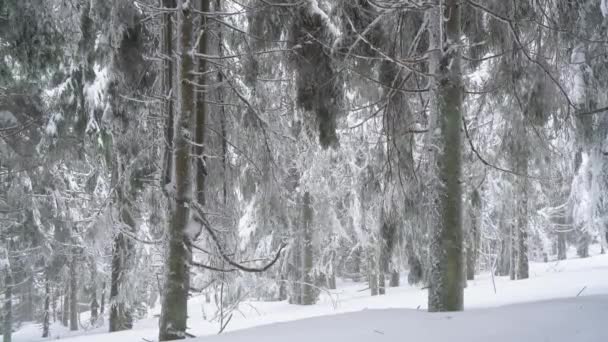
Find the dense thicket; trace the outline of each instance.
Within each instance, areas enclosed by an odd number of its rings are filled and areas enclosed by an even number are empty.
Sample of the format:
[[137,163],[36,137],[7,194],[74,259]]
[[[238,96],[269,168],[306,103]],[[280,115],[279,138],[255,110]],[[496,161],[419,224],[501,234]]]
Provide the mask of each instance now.
[[[337,277],[366,283],[371,295],[383,295],[406,278],[410,285],[428,288],[430,311],[463,310],[465,283],[481,271],[518,279],[529,277],[529,262],[566,258],[571,246],[580,257],[588,257],[591,243],[607,244],[606,155],[608,88],[608,3],[603,0],[552,1],[360,0],[137,0],[0,0],[0,281],[4,340],[10,342],[11,330],[28,321],[42,322],[41,335],[50,337],[55,319],[74,330],[106,325],[110,331],[128,329],[153,306],[161,305],[159,340],[187,338],[187,299],[198,292],[217,304],[218,331],[224,330],[237,303],[246,298],[285,300],[298,305],[314,305],[320,292],[335,289]],[[78,317],[89,310],[89,321]]]

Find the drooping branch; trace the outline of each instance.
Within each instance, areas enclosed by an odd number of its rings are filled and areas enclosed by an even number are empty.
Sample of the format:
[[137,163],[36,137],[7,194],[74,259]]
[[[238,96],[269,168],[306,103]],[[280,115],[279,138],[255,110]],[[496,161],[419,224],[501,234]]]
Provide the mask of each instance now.
[[[196,215],[193,216],[194,221],[200,224],[210,236],[215,244],[223,260],[224,260],[230,265],[241,271],[252,273],[259,273],[264,272],[274,265],[280,257],[283,250],[288,244],[282,243],[274,257],[269,263],[262,267],[258,268],[245,266],[237,262],[233,261],[225,251],[222,244],[207,219],[204,212],[198,203],[191,203],[192,208],[196,210]],[[194,265],[201,267],[200,265]]]

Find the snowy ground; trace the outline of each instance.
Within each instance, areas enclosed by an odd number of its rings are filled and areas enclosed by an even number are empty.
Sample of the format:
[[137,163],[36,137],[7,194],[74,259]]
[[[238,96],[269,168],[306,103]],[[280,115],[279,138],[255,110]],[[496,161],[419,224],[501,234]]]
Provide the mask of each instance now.
[[[590,258],[535,264],[531,264],[530,280],[512,281],[504,277],[496,277],[493,282],[489,274],[479,275],[475,281],[470,281],[465,291],[465,312],[429,314],[425,311],[427,294],[425,290],[405,285],[399,288],[389,288],[386,296],[371,297],[362,283],[340,282],[331,295],[324,293],[317,305],[309,306],[290,305],[285,302],[245,302],[240,304],[239,309],[226,329],[227,334],[215,337],[203,337],[196,341],[220,341],[233,342],[249,340],[253,337],[264,338],[266,342],[281,341],[299,342],[316,338],[320,341],[340,341],[349,338],[351,342],[366,341],[394,341],[405,338],[429,342],[450,340],[487,341],[608,341],[608,330],[604,327],[608,314],[608,255],[596,255]],[[109,334],[106,327],[88,331],[69,332],[58,325],[52,326],[52,339],[61,339],[67,342],[138,341],[155,341],[157,336],[157,318],[151,317],[137,322],[133,330]],[[219,328],[218,323],[205,321],[202,314],[204,309],[208,317],[213,316],[215,309],[214,304],[205,304],[202,297],[194,297],[189,304],[189,332],[197,336],[216,335]],[[28,324],[14,334],[14,341],[40,342],[40,325]],[[291,323],[271,324],[297,320]]]

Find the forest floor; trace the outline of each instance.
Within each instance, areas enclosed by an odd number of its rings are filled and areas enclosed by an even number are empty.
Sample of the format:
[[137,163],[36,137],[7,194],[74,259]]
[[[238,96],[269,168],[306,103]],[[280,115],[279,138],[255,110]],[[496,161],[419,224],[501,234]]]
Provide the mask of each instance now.
[[[584,259],[573,258],[563,261],[552,261],[545,263],[530,263],[530,279],[513,281],[505,277],[492,277],[487,273],[478,275],[465,289],[465,313],[426,313],[427,291],[405,284],[400,287],[387,289],[387,295],[371,297],[365,284],[339,280],[337,290],[322,293],[317,305],[305,306],[290,305],[286,302],[271,302],[249,301],[242,302],[222,335],[214,337],[203,337],[195,341],[220,341],[231,342],[256,340],[297,342],[302,341],[378,341],[417,340],[431,342],[448,340],[455,341],[577,341],[608,341],[608,330],[605,326],[608,313],[608,255],[599,255],[599,247],[593,249],[592,257]],[[57,323],[51,327],[52,339],[60,339],[67,342],[140,342],[157,340],[158,307],[150,311],[150,317],[136,322],[133,330],[107,334],[107,326],[85,331],[70,332]],[[219,329],[219,322],[204,320],[215,315],[216,304],[206,303],[203,296],[191,298],[189,305],[189,332],[195,336],[216,335]],[[16,342],[42,341],[40,324],[26,324],[13,335]]]

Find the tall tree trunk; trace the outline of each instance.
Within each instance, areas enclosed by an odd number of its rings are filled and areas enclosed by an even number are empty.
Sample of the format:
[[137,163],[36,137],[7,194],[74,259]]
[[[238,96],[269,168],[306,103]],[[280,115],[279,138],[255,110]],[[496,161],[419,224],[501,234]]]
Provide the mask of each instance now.
[[22,311],[23,315],[22,315],[21,319],[29,322],[34,321],[34,303],[33,299],[34,275],[30,272],[32,271],[28,269],[26,274],[27,280],[25,284],[25,290],[23,294],[23,300],[22,305],[23,309]]
[[367,258],[368,262],[368,280],[370,291],[371,296],[376,296],[379,294],[378,283],[378,267],[374,249],[372,248],[368,248]]
[[303,229],[302,254],[302,305],[313,305],[316,301],[314,289],[312,285],[314,282],[312,274],[313,262],[313,212],[311,196],[309,192],[305,192],[303,198],[303,217],[302,221]]
[[[173,66],[173,12],[168,11],[163,14],[162,33],[162,52],[165,57],[163,61],[162,86],[162,90],[163,94],[166,98],[163,109],[165,118],[165,138],[166,146],[164,154],[163,179],[162,184],[165,188],[171,182],[172,175],[173,149],[174,113],[174,100],[175,96],[173,86],[174,79]],[[175,0],[162,0],[162,4],[164,8],[174,9],[176,7]]]
[[4,301],[3,324],[3,342],[11,342],[12,338],[12,318],[13,314],[12,307],[12,298],[13,282],[12,275],[10,270],[7,266],[5,269],[5,292]]
[[332,270],[332,271],[328,277],[327,284],[328,288],[332,290],[334,290],[337,288],[336,283],[336,278],[335,271]]
[[[196,198],[199,204],[205,205],[205,188],[204,184],[207,173],[206,164],[206,159],[204,147],[205,141],[205,128],[207,117],[207,113],[206,94],[208,90],[204,87],[207,83],[207,78],[206,74],[208,68],[206,59],[200,57],[198,68],[199,75],[197,83],[201,85],[201,91],[197,92],[196,113],[196,125],[194,154],[197,156],[196,169]],[[208,54],[208,33],[210,28],[208,24],[207,15],[201,13],[201,34],[198,43],[198,52],[202,55]],[[199,0],[199,10],[207,14],[210,10],[210,0]]]
[[47,269],[45,273],[45,288],[44,307],[43,316],[42,331],[43,329],[42,336],[44,338],[49,337],[50,329],[50,314],[51,314],[50,310],[51,294],[50,283],[48,274],[49,270]]
[[463,278],[464,274],[462,217],[461,206],[461,140],[463,91],[459,50],[457,46],[461,40],[461,9],[459,0],[445,0],[443,8],[434,9],[434,26],[431,36],[435,50],[431,57],[431,72],[435,78],[436,105],[433,132],[433,146],[437,146],[435,161],[437,169],[436,191],[439,217],[435,221],[435,226],[431,235],[431,266],[429,282],[429,312],[463,310]]
[[519,132],[517,141],[515,143],[516,147],[515,151],[516,165],[516,170],[521,176],[516,177],[516,187],[519,198],[517,202],[517,223],[516,233],[517,239],[517,279],[527,279],[529,276],[528,253],[528,194],[529,180],[527,176],[528,172],[528,162],[530,153],[528,144],[527,133],[524,124],[524,118],[519,118],[516,129]]
[[90,308],[91,312],[90,315],[90,322],[92,326],[95,326],[99,316],[98,310],[99,308],[99,304],[97,300],[97,272],[95,260],[91,260],[91,301]]
[[471,193],[471,203],[469,210],[470,225],[467,230],[466,268],[466,272],[467,280],[473,280],[475,275],[475,270],[477,262],[480,240],[479,217],[481,214],[481,198],[478,190],[474,189]]
[[110,291],[110,304],[109,327],[109,331],[112,332],[130,329],[132,328],[132,321],[130,309],[120,295],[120,291],[125,284],[124,280],[126,269],[126,259],[128,258],[129,248],[127,239],[121,231],[116,236],[114,240],[112,255],[112,265]]
[[510,245],[509,252],[509,275],[511,280],[515,280],[517,273],[517,262],[518,258],[517,253],[518,253],[517,242],[517,236],[515,225],[511,223],[509,225],[509,247]]
[[70,281],[69,292],[69,297],[70,325],[70,331],[74,331],[78,330],[78,299],[77,292],[78,294],[76,267],[77,269],[77,252],[73,251],[72,259],[70,263],[69,270]]
[[191,238],[186,231],[190,218],[189,203],[192,199],[192,186],[193,181],[190,154],[191,150],[189,140],[195,134],[196,118],[194,111],[194,91],[193,87],[194,79],[193,74],[194,64],[191,52],[193,48],[193,14],[189,7],[184,5],[184,0],[177,0],[177,7],[178,31],[177,38],[179,55],[178,62],[178,107],[174,131],[173,184],[175,184],[174,197],[169,199],[171,204],[169,209],[170,222],[167,235],[168,239],[164,293],[159,328],[159,341],[165,341],[185,338],[187,326],[187,303],[190,285]]
[[389,285],[391,287],[399,287],[400,285],[400,274],[397,270],[393,270],[391,273],[391,275]]
[[102,290],[101,296],[100,311],[100,315],[104,316],[103,315],[105,312],[105,304],[106,288],[106,284],[107,283],[103,282],[101,292]]
[[64,291],[64,292],[62,304],[62,315],[61,319],[63,327],[68,327],[69,323],[69,284]]

